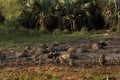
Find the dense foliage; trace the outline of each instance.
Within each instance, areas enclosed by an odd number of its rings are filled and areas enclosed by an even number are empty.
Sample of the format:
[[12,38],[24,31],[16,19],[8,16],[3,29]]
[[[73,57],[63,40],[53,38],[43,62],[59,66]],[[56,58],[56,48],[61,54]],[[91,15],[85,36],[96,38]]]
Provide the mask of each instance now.
[[114,29],[115,31],[117,24],[117,19],[115,11],[115,4],[113,3],[106,3],[105,1],[101,0],[66,0],[62,2],[61,0],[11,0],[1,0],[0,3],[0,20],[1,24],[3,24],[4,20],[7,25],[8,23],[12,26],[17,26],[18,28],[22,26],[29,29],[33,29],[37,28],[39,30],[41,27],[49,31],[53,31],[53,30],[58,28],[61,30],[67,29],[71,31],[79,31],[84,27],[88,29],[88,30],[99,29]]

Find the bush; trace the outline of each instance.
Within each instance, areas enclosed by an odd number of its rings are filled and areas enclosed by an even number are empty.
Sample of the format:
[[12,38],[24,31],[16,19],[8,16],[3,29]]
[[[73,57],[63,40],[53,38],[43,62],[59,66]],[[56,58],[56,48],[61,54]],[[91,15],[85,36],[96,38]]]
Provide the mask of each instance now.
[[13,19],[5,21],[5,26],[10,27],[15,27],[13,28],[18,29],[19,25],[18,21],[16,20],[18,19]]
[[82,33],[87,33],[88,31],[89,30],[85,27],[82,27],[80,31]]
[[40,27],[39,31],[44,34],[49,32],[48,31],[46,28],[42,27]]
[[62,30],[58,29],[56,29],[52,32],[54,36],[55,35],[61,35],[62,34]]
[[69,34],[71,32],[67,29],[65,29],[61,32],[63,32],[63,34]]

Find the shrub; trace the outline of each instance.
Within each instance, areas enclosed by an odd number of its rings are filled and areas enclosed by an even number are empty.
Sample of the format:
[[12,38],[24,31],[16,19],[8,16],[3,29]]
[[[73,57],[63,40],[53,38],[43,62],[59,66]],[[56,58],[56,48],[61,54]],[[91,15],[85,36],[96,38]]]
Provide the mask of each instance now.
[[63,32],[63,34],[69,34],[71,32],[67,29],[65,29],[61,32]]
[[44,34],[45,33],[49,33],[47,29],[43,27],[40,27],[39,31],[41,31],[39,32]]
[[62,34],[62,30],[58,29],[56,29],[52,32],[54,36],[55,35],[61,35]]
[[82,33],[87,33],[88,31],[89,30],[85,27],[82,27],[80,31]]

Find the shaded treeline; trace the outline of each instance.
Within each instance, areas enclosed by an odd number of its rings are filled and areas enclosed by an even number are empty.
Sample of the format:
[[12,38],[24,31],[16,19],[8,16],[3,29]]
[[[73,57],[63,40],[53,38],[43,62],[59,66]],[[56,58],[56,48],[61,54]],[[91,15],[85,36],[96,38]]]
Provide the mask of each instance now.
[[[21,13],[17,18],[18,26],[20,27],[22,26],[29,29],[33,29],[37,28],[39,30],[41,27],[51,32],[52,31],[55,29],[59,28],[61,30],[67,29],[71,31],[79,31],[84,27],[88,30],[93,30],[106,29],[110,29],[116,26],[117,24],[117,18],[115,12],[115,4],[113,3],[107,3],[100,0],[81,0],[77,0],[73,3],[71,4],[67,2],[65,3],[57,1],[58,2],[54,2],[54,4],[51,4],[49,1],[47,4],[47,0],[46,1],[46,6],[42,4],[40,0],[32,0],[32,2],[25,0],[18,0],[18,2],[17,3],[22,6]],[[1,18],[0,21],[2,24],[5,19],[6,18],[2,19],[2,14],[0,17]]]

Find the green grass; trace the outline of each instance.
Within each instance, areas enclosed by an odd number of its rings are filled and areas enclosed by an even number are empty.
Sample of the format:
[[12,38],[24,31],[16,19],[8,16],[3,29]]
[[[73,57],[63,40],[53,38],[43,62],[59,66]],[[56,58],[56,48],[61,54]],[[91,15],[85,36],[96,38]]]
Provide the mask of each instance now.
[[2,76],[2,80],[60,80],[58,77],[51,74],[43,71],[41,70],[39,69],[41,68],[36,67],[34,71],[30,72],[23,71],[22,73],[14,72],[10,72],[12,73],[5,72],[6,74],[5,73],[3,78]]
[[[42,67],[35,67],[31,69],[31,68],[29,69],[28,67],[27,69],[23,68],[24,69],[18,68],[12,68],[12,72],[10,69],[3,69],[5,70],[1,72],[5,74],[2,75],[0,76],[0,80],[67,80],[67,77],[71,77],[72,79],[74,77],[74,80],[80,80],[84,78],[88,80],[102,80],[106,77],[109,76],[107,77],[112,77],[117,79],[115,80],[120,80],[120,72],[118,71],[116,72],[117,71],[112,72],[114,71],[111,71],[111,68],[115,69],[115,67],[113,68],[114,67],[108,68],[110,67],[105,68],[107,67],[101,67],[91,68],[85,69],[82,71],[83,70],[79,67],[71,68],[62,67],[62,70],[62,71],[57,70],[59,71],[55,72],[57,71],[52,71],[48,69],[49,70],[44,70],[44,68]],[[78,76],[71,76],[72,73],[72,75],[76,75]],[[118,65],[117,69],[119,67]],[[106,72],[107,69],[107,74]],[[61,69],[60,67],[59,70],[60,69]],[[2,76],[2,79],[1,77]]]
[[[12,78],[6,77],[5,77],[1,80],[61,80],[57,77],[52,75],[47,73],[48,74],[44,73],[43,72],[42,77],[39,77],[42,75],[34,76],[33,76],[32,72],[31,74],[27,73],[26,74],[22,74],[18,76],[12,76]],[[14,78],[13,79],[13,77],[14,77]]]
[[99,80],[103,80],[103,77],[96,75],[91,74],[87,74],[86,76],[88,79]]
[[62,43],[71,42],[78,41],[83,38],[103,38],[105,37],[101,34],[92,34],[85,32],[76,32],[68,34],[69,33],[64,33],[60,32],[62,33],[58,32],[61,34],[54,34],[47,32],[46,33],[44,32],[39,31],[35,30],[29,30],[22,28],[18,30],[15,29],[11,27],[10,28],[6,27],[8,28],[0,26],[0,50],[7,49],[11,49],[18,48],[22,47],[26,45],[39,45],[41,43],[50,43],[56,41]]

